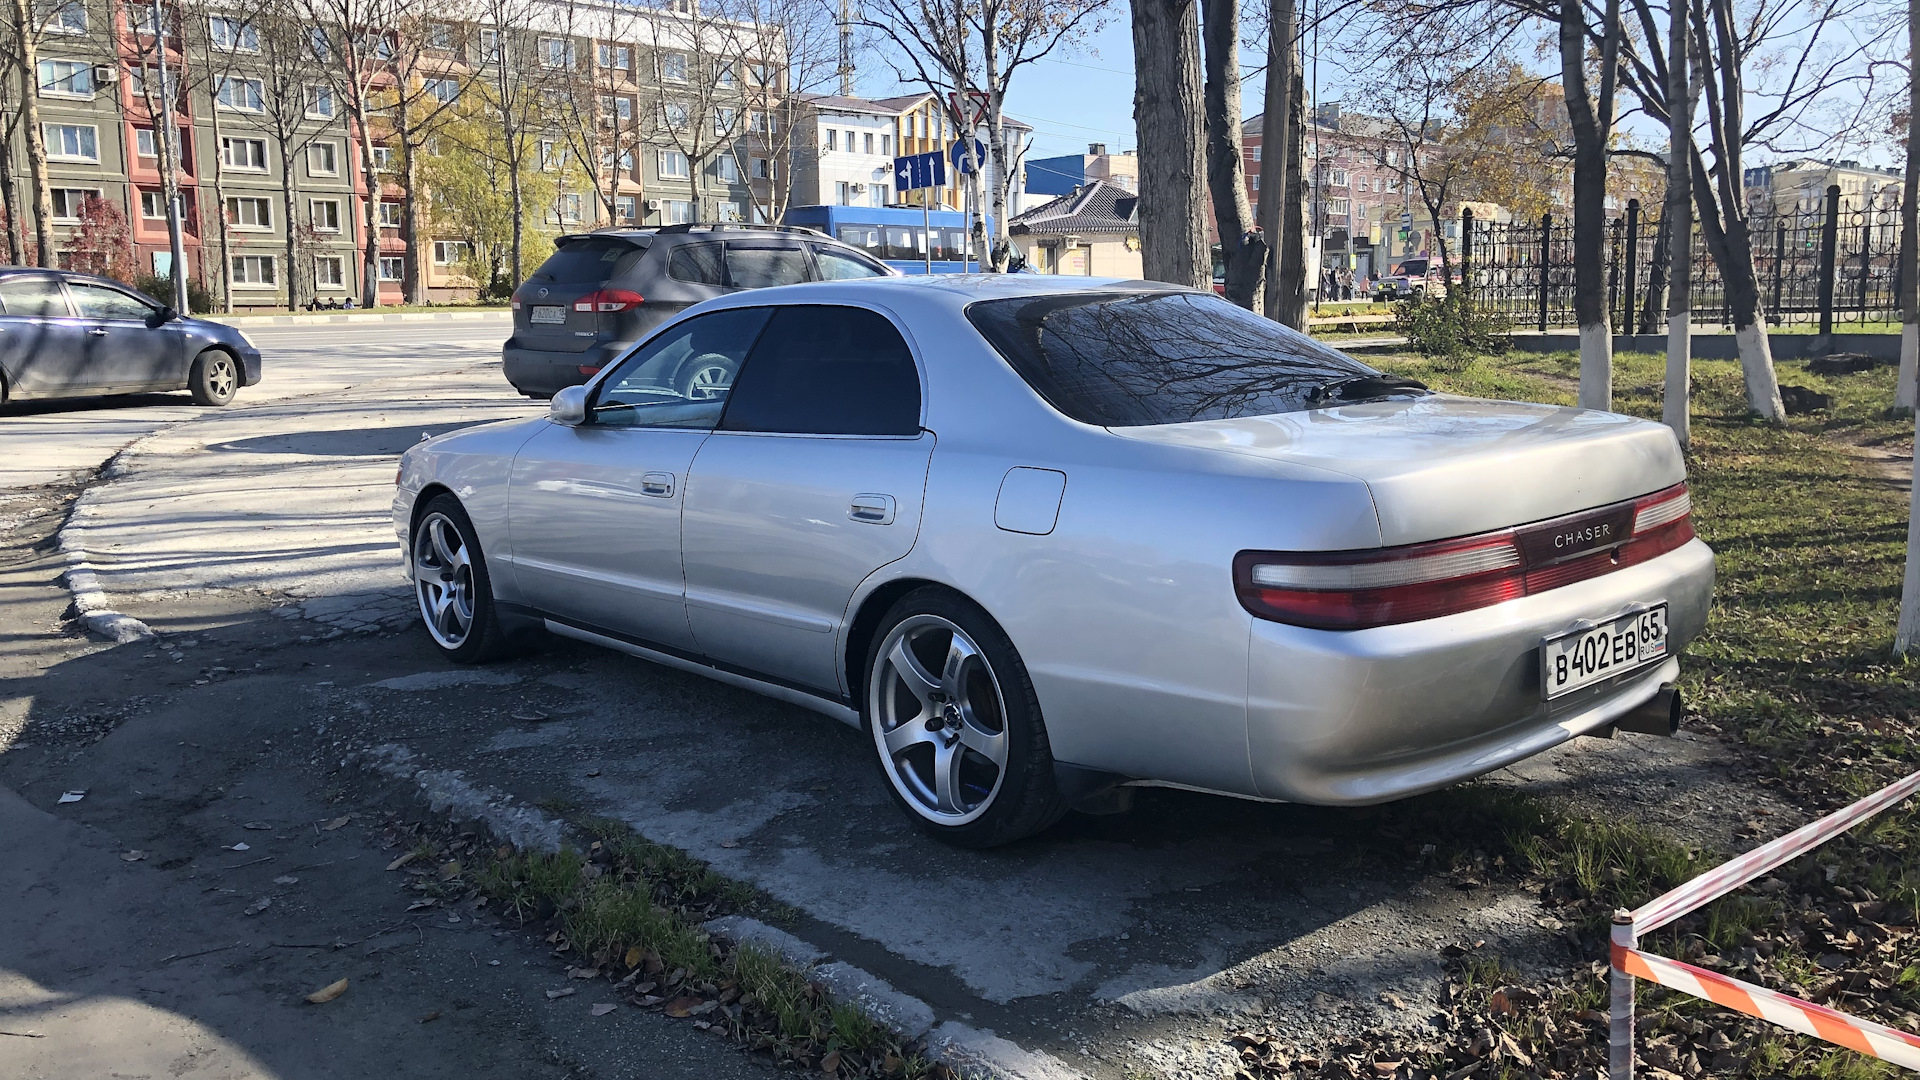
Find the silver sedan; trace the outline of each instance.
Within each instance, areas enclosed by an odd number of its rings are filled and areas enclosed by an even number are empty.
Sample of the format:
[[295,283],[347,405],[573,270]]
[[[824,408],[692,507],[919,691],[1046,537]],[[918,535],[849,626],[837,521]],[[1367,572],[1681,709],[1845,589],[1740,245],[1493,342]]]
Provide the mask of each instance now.
[[[1676,721],[1678,655],[1707,619],[1714,558],[1693,533],[1682,455],[1666,427],[1616,414],[1433,394],[1203,293],[1147,283],[1021,276],[878,279],[774,288],[703,303],[660,329],[586,385],[557,393],[548,417],[475,427],[420,443],[403,456],[393,515],[428,633],[453,661],[484,662],[543,629],[792,701],[868,731],[888,787],[906,812],[938,837],[970,847],[1004,843],[1043,829],[1070,809],[1114,811],[1142,784],[1260,799],[1357,805],[1396,799],[1479,775],[1583,734],[1660,729]],[[730,381],[689,389],[671,376],[690,362],[733,373]]]

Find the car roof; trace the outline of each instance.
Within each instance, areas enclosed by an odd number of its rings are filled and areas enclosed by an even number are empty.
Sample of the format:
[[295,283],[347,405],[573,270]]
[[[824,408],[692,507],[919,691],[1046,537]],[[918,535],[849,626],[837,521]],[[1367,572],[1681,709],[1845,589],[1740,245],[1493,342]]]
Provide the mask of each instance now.
[[817,230],[801,226],[716,222],[677,224],[653,227],[611,227],[563,235],[555,239],[556,247],[588,239],[613,238],[645,246],[661,238],[699,234],[705,236],[731,234],[746,237],[760,236],[775,237],[788,236],[800,238],[838,242]]
[[957,309],[978,301],[1091,292],[1111,292],[1117,297],[1147,293],[1188,292],[1212,297],[1211,290],[1191,289],[1168,283],[1145,280],[1033,274],[937,274],[933,275],[909,275],[801,283],[739,292],[706,303],[715,307],[778,303],[816,303],[835,297],[885,303],[888,296],[941,303]]
[[108,277],[61,269],[11,265],[0,265],[0,277],[25,276],[51,276],[72,282],[100,284],[113,287],[124,291],[139,292],[137,288],[126,282]]

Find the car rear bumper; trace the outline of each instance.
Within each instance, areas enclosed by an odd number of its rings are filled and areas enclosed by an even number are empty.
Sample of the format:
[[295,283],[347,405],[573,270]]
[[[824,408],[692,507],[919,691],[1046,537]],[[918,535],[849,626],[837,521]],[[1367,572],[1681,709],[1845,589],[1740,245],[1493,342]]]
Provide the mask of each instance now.
[[615,361],[631,347],[632,342],[610,342],[597,344],[582,352],[561,352],[524,348],[511,338],[503,345],[503,372],[507,380],[522,394],[549,396],[564,387],[585,384],[599,368]]
[[[1263,797],[1327,805],[1359,805],[1393,800],[1466,780],[1536,754],[1578,735],[1600,729],[1646,701],[1679,673],[1678,654],[1705,626],[1714,576],[1712,551],[1697,539],[1665,556],[1603,576],[1488,608],[1435,619],[1358,631],[1319,631],[1255,619],[1250,652],[1249,747],[1255,784]],[[1550,702],[1542,701],[1538,649],[1542,640],[1573,628],[1579,620],[1596,620],[1655,601],[1669,604],[1669,657]]]

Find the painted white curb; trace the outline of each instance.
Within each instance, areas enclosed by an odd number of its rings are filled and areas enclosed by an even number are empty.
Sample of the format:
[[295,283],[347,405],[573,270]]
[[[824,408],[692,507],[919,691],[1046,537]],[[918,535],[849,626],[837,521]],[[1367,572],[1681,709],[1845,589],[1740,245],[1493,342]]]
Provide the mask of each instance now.
[[377,309],[357,312],[346,311],[303,314],[261,315],[196,315],[195,318],[240,328],[270,326],[407,322],[511,322],[512,312],[508,309],[492,309],[471,311],[421,312],[382,312]]
[[[75,613],[90,630],[117,644],[125,644],[157,637],[156,633],[141,620],[116,611],[99,583],[98,576],[77,536],[76,523],[92,512],[91,499],[95,489],[90,483],[76,500],[57,533],[58,550],[68,566],[62,575],[69,592]],[[109,480],[119,472],[124,447],[103,465],[97,475],[98,480]]]

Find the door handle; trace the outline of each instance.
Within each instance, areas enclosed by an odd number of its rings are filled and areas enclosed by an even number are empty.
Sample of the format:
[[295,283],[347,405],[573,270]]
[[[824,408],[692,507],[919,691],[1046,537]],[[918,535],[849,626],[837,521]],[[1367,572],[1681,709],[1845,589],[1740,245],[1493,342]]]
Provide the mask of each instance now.
[[106,336],[109,332],[105,327],[93,327],[88,332],[90,336]]
[[863,493],[854,495],[850,506],[849,517],[853,520],[865,523],[885,525],[893,522],[895,514],[896,501],[891,495],[871,493]]
[[641,479],[641,491],[643,495],[660,498],[671,498],[674,491],[674,482],[673,473],[651,472],[643,475]]

